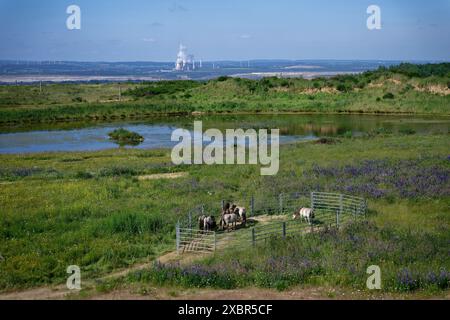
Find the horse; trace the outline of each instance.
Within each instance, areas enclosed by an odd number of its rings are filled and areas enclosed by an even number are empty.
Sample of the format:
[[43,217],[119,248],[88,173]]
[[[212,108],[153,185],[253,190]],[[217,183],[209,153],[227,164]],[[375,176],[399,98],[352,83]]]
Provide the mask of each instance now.
[[245,227],[247,218],[246,215],[246,208],[244,207],[236,206],[235,204],[234,208],[235,206],[233,213],[234,213],[239,216],[238,217],[243,225],[244,225]]
[[230,203],[225,203],[222,209],[222,211],[221,215],[223,216],[225,214],[231,213],[230,208]]
[[204,227],[203,225],[205,231],[211,231],[215,229],[216,227],[216,222],[214,216],[206,216],[203,221],[204,225]]
[[314,210],[315,209],[309,208],[302,208],[298,211],[294,212],[293,217],[294,220],[298,218],[302,218],[310,224],[312,219],[315,217]]
[[198,217],[198,227],[200,232],[204,230],[204,221],[206,217],[205,215],[202,215]]
[[231,224],[232,226],[232,228],[236,228],[236,223],[238,219],[238,216],[234,213],[229,213],[231,214],[226,214],[222,215],[220,222],[220,227],[221,225],[222,230],[224,230],[226,225],[228,232],[229,230],[228,226]]

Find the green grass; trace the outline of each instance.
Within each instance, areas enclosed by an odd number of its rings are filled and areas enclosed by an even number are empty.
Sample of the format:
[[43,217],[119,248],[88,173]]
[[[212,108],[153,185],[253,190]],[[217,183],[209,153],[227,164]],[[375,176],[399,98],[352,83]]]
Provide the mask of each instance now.
[[[221,199],[247,200],[251,194],[263,199],[282,192],[291,192],[308,188],[325,190],[340,187],[339,177],[316,174],[313,168],[355,165],[369,159],[383,161],[387,159],[393,163],[411,161],[419,167],[414,172],[420,172],[420,168],[435,168],[439,171],[449,170],[448,151],[448,135],[399,135],[385,134],[359,138],[340,138],[336,144],[299,143],[281,147],[280,173],[274,176],[261,177],[258,166],[175,166],[171,164],[169,150],[142,150],[120,149],[95,152],[49,153],[25,155],[0,155],[0,253],[4,259],[0,264],[0,288],[4,290],[65,282],[67,265],[80,265],[84,278],[95,278],[121,268],[149,259],[174,248],[174,227],[177,219],[184,217],[189,209],[203,203],[219,206]],[[387,245],[395,243],[397,235],[400,240],[394,251],[385,253],[380,263],[388,270],[389,279],[395,279],[400,267],[410,268],[412,274],[434,271],[442,267],[449,271],[448,250],[450,215],[447,181],[446,187],[447,195],[421,195],[412,197],[400,195],[391,184],[378,186],[387,193],[378,198],[369,196],[370,223],[353,234]],[[328,265],[319,269],[317,276],[307,275],[307,283],[339,283],[345,286],[360,285],[364,265],[377,260],[367,260],[368,243],[353,252],[347,244],[335,252],[331,250],[338,240],[349,235],[345,233],[330,236],[313,254],[316,260],[329,264],[328,257],[341,256],[349,252],[348,260],[356,258],[357,276],[353,277],[346,272],[340,279],[339,272],[327,274]],[[258,273],[261,285],[274,286],[281,289],[304,280],[267,280],[270,274],[260,274],[259,269],[254,269],[256,273],[236,286],[247,286]],[[173,180],[137,180],[138,175],[186,170],[190,176]],[[245,261],[263,261],[272,251],[262,246],[254,252],[235,253]],[[227,265],[234,253],[225,253],[203,263]],[[273,249],[287,255],[292,245],[276,242]],[[353,180],[356,185],[367,183],[363,175]],[[342,264],[338,270],[344,270],[349,264]],[[317,239],[311,238],[308,243],[313,244]],[[190,286],[190,280],[184,284]]]
[[[33,108],[44,105],[53,105],[70,104],[77,105],[85,103],[102,103],[118,101],[120,91],[125,91],[136,86],[130,83],[100,84],[64,84],[43,84],[41,93],[39,84],[21,86],[0,86],[0,105],[3,107],[25,107]],[[122,100],[127,100],[127,96],[122,96]]]
[[[57,84],[45,85],[41,94],[37,85],[11,86],[0,86],[0,123],[7,124],[56,121],[133,119],[158,115],[177,114],[190,114],[195,112],[212,113],[282,113],[287,112],[330,113],[393,113],[422,114],[449,114],[450,98],[448,84],[450,83],[449,64],[398,67],[387,70],[383,68],[358,75],[340,75],[330,78],[320,78],[312,80],[267,78],[256,80],[223,77],[203,82],[185,81],[170,81],[136,84],[129,83],[91,84]],[[123,93],[119,101],[119,86]]]

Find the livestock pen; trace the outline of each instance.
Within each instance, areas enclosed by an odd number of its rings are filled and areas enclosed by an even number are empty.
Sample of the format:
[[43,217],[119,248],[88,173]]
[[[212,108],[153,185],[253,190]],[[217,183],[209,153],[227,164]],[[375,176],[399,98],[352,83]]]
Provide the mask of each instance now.
[[[279,194],[274,197],[256,197],[252,196],[248,199],[234,202],[248,205],[247,210],[248,217],[246,225],[242,224],[232,229],[208,231],[202,230],[198,225],[198,217],[205,215],[214,215],[221,211],[225,203],[235,201],[229,200],[222,200],[220,204],[201,205],[191,210],[184,219],[178,221],[176,227],[176,249],[179,254],[190,252],[213,252],[220,248],[225,248],[237,245],[254,245],[258,242],[274,237],[284,237],[303,234],[331,227],[339,228],[339,226],[350,221],[365,218],[367,210],[367,202],[364,198],[336,193],[312,192],[306,193]],[[302,207],[311,207],[315,213],[315,217],[308,222],[300,220],[292,220],[291,214]]]

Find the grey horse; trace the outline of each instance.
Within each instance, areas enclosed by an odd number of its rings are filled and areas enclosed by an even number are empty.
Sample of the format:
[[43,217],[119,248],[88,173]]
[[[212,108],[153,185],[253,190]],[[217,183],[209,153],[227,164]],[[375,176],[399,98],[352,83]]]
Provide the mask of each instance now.
[[229,213],[231,214],[226,214],[222,215],[220,222],[220,225],[223,231],[224,230],[226,226],[228,231],[230,223],[235,230],[236,227],[236,223],[238,219],[238,215],[234,213]]

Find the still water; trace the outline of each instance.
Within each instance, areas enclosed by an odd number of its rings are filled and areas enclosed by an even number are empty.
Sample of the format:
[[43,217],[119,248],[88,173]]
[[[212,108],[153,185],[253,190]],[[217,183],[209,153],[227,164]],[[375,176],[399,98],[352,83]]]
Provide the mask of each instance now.
[[336,136],[344,134],[358,135],[376,130],[390,131],[396,133],[414,132],[420,134],[449,133],[450,127],[450,117],[408,116],[339,115],[251,115],[180,117],[161,118],[144,120],[136,122],[82,123],[46,124],[30,127],[14,127],[0,128],[0,154],[30,153],[43,152],[100,150],[120,147],[109,139],[108,133],[117,128],[124,128],[138,133],[144,137],[145,141],[139,145],[131,148],[147,149],[170,148],[178,142],[171,142],[171,133],[178,128],[192,130],[194,120],[203,121],[203,130],[210,128],[218,128],[225,134],[225,129],[241,128],[268,129],[280,129],[280,142],[285,143],[303,140],[309,140],[324,136]]

